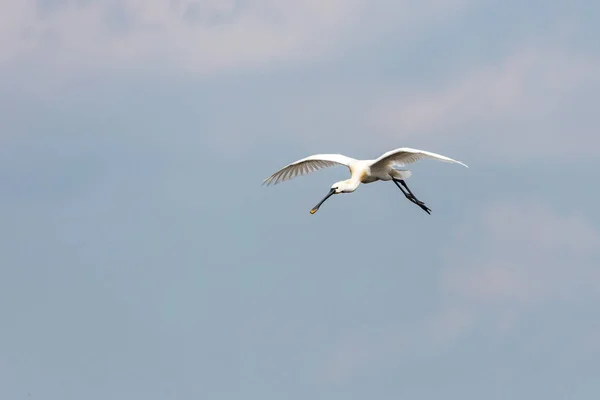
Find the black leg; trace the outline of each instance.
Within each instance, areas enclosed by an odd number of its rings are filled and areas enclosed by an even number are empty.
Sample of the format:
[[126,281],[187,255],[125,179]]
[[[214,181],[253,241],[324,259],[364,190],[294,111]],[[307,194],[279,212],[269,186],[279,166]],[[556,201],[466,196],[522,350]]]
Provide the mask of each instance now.
[[424,204],[416,198],[412,192],[406,184],[404,180],[400,180],[400,183],[408,192],[417,202],[417,203]]
[[[431,213],[431,209],[430,209],[421,201],[416,198],[412,192],[408,187],[404,181],[405,180],[398,180],[394,178],[392,178],[393,181],[400,190],[402,191],[406,198],[412,202],[417,205],[422,209],[429,214]],[[402,187],[403,185],[406,190],[406,192]],[[401,186],[397,183],[399,182],[402,186]]]
[[392,179],[393,181],[400,190],[402,191],[406,198],[414,202],[413,197],[415,196],[412,196],[408,193],[399,185],[397,180],[396,179]]

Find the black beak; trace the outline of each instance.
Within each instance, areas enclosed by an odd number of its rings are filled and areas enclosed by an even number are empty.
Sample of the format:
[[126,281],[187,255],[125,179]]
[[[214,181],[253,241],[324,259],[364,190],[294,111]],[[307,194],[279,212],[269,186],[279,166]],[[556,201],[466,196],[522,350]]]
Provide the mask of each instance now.
[[320,207],[328,198],[334,194],[335,194],[335,189],[333,188],[331,188],[328,194],[314,207],[310,211],[311,214],[313,214],[317,212]]

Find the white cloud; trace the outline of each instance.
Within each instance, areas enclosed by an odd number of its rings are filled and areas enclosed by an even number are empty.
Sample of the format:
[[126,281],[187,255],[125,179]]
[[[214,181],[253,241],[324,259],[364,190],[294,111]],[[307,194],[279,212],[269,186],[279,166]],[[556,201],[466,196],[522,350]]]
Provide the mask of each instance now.
[[422,325],[425,332],[421,337],[426,337],[431,343],[443,346],[453,342],[472,327],[473,322],[471,313],[467,310],[457,307],[449,307],[440,311]]
[[406,0],[396,3],[360,0],[251,0],[247,1],[227,0],[158,0],[56,1],[54,6],[46,10],[41,8],[32,0],[15,2],[1,2],[0,7],[0,66],[18,66],[42,63],[45,71],[62,72],[63,76],[78,71],[114,69],[165,68],[202,75],[230,69],[262,67],[282,62],[303,62],[330,53],[351,36],[369,35],[369,30],[377,28],[379,22],[394,24],[394,16],[402,17],[403,23],[415,26],[424,18],[441,10],[456,9],[464,0],[436,0],[422,1]]
[[[600,231],[581,215],[562,214],[545,205],[524,201],[519,203],[501,202],[485,207],[468,223],[457,229],[449,243],[438,291],[431,296],[440,298],[440,308],[420,319],[386,327],[377,332],[352,332],[346,337],[341,338],[325,364],[324,378],[337,381],[350,379],[367,371],[375,365],[404,357],[403,353],[412,351],[441,353],[475,331],[487,330],[488,334],[500,337],[510,333],[513,327],[527,317],[556,303],[575,304],[581,299],[600,298]],[[597,342],[592,339],[594,333],[582,332],[586,348],[597,347]]]
[[223,69],[264,65],[284,59],[309,58],[328,48],[352,21],[360,10],[361,2],[357,0],[346,1],[332,0],[325,6],[313,0],[296,1],[254,0],[244,4],[231,0],[194,1],[186,0],[125,0],[84,3],[66,2],[47,12],[40,12],[33,1],[3,2],[0,9],[3,42],[0,58],[5,64],[41,60],[56,69],[107,68],[139,67],[141,62],[152,63],[201,74]]
[[541,158],[570,158],[582,155],[595,155],[594,149],[600,142],[595,130],[597,115],[593,110],[591,98],[585,96],[591,88],[600,89],[600,58],[561,50],[552,50],[542,46],[531,46],[515,52],[501,61],[474,68],[458,77],[447,77],[452,80],[443,88],[426,88],[421,91],[404,94],[387,96],[377,102],[370,117],[374,125],[391,135],[434,142],[468,143],[468,148],[486,158],[491,158],[503,163],[519,162],[528,157]]
[[[540,305],[555,301],[573,301],[582,295],[600,296],[600,271],[597,267],[600,257],[600,231],[581,215],[562,215],[548,207],[530,202],[497,204],[489,207],[482,212],[478,225],[465,227],[472,233],[459,234],[451,252],[448,256],[449,264],[456,265],[444,275],[442,285],[449,298],[464,304],[476,304],[488,311],[488,307],[509,309],[516,308],[526,312]],[[478,240],[473,241],[473,232],[477,233]]]
[[414,338],[414,335],[407,334],[407,328],[399,329],[395,327],[389,327],[380,331],[364,330],[354,331],[341,338],[329,354],[326,354],[326,359],[322,370],[319,372],[322,379],[329,382],[341,382],[346,381],[360,374],[368,367],[394,354],[398,354],[410,346],[410,340]]

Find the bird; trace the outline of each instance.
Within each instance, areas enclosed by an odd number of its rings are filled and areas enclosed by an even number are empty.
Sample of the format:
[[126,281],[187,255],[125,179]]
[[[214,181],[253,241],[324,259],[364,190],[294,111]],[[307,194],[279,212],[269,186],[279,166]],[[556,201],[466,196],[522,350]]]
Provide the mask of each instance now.
[[392,181],[403,193],[406,198],[430,215],[432,210],[418,199],[408,187],[405,181],[413,174],[410,170],[397,168],[411,164],[423,159],[433,159],[445,162],[459,164],[467,168],[469,167],[462,162],[437,153],[406,147],[402,147],[386,152],[374,160],[360,160],[340,154],[316,154],[300,159],[281,168],[263,181],[263,185],[270,186],[286,181],[298,176],[303,175],[325,168],[335,166],[347,166],[351,175],[349,179],[340,181],[334,183],[325,197],[310,210],[310,214],[315,214],[326,200],[336,194],[345,194],[354,192],[361,184],[367,184],[379,181],[387,182]]

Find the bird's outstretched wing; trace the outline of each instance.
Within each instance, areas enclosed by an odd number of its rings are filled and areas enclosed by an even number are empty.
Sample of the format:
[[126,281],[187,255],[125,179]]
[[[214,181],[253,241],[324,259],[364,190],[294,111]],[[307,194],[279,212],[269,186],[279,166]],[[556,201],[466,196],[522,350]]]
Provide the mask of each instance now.
[[339,154],[317,154],[299,160],[285,166],[263,181],[263,185],[275,185],[279,183],[293,178],[297,176],[306,174],[320,169],[337,165],[343,165],[349,167],[355,160],[352,158]]
[[413,163],[425,158],[434,159],[445,162],[457,163],[468,168],[466,164],[448,157],[442,155],[427,151],[409,148],[399,148],[385,153],[371,163],[370,167],[373,168],[398,166],[402,166]]

